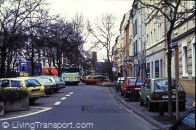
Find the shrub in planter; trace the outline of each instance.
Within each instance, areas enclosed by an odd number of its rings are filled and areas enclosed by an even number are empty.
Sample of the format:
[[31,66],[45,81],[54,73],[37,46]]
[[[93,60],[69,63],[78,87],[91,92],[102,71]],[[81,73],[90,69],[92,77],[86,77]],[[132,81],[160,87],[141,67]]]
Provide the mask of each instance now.
[[3,102],[5,98],[6,98],[3,92],[1,90],[0,92],[0,103],[2,100]]
[[1,97],[0,97],[1,99],[0,100],[3,100],[4,104],[4,111],[6,112],[19,111],[24,110],[28,110],[29,108],[29,103],[28,92],[26,90],[18,89],[5,89],[1,91],[0,90],[1,95],[0,93]]
[[0,100],[4,101],[4,102],[8,101],[9,102],[14,102],[14,101],[22,99],[28,97],[28,92],[26,90],[20,89],[5,89],[1,91],[0,92]]

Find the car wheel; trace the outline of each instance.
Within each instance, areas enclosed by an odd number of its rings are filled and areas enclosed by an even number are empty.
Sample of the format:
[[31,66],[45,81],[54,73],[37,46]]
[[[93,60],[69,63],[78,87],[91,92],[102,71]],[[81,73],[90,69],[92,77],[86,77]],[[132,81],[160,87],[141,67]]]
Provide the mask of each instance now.
[[36,99],[32,98],[34,99],[29,99],[29,105],[31,105],[35,104]]
[[183,104],[180,104],[179,109],[181,111],[185,111],[186,110],[186,106],[185,103],[181,103]]
[[144,104],[144,102],[142,98],[140,98],[140,105],[143,106]]
[[151,112],[153,108],[152,107],[153,105],[152,104],[148,99],[147,104],[147,108],[149,112]]
[[125,92],[124,93],[124,97],[127,98],[129,97],[129,94]]
[[53,91],[56,93],[58,93],[59,90],[58,89]]

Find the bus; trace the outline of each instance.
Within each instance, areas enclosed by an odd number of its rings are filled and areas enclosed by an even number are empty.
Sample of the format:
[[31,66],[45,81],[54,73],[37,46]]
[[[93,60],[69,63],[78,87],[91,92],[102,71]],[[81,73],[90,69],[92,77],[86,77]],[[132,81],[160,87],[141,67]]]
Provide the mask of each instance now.
[[[19,75],[22,77],[32,76],[32,72],[31,63],[30,61],[19,61],[19,64],[17,68],[17,72],[21,73]],[[34,66],[34,75],[42,75],[42,64],[40,63],[35,63]]]
[[80,81],[80,73],[78,72],[80,72],[78,67],[74,65],[65,65],[64,67],[63,65],[61,72],[62,72],[61,76],[63,80],[64,80],[66,84],[69,84],[78,85]]

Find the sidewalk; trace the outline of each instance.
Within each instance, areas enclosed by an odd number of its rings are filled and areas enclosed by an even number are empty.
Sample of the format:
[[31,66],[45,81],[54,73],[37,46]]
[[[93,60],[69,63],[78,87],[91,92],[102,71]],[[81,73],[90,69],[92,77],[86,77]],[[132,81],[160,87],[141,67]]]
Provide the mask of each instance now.
[[[145,106],[140,106],[140,104],[139,102],[131,101],[130,99],[122,97],[120,94],[120,92],[116,92],[115,88],[114,87],[110,87],[110,89],[113,95],[114,95],[114,99],[121,104],[132,111],[136,114],[138,115],[154,126],[159,127],[157,128],[163,129],[167,128],[175,121],[176,117],[176,113],[174,110],[173,114],[174,118],[171,122],[171,120],[168,120],[168,113],[166,112],[164,112],[164,116],[160,116],[158,111],[154,112],[149,112]],[[187,96],[186,109],[187,110],[191,108],[193,103],[195,100],[194,98],[188,97]],[[180,111],[179,114],[179,116],[183,114],[186,111]]]

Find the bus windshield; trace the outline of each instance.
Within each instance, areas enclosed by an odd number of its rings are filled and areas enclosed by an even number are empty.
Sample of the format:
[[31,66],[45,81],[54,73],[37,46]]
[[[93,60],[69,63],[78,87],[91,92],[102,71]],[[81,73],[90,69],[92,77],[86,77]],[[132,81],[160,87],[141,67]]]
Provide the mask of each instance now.
[[63,68],[63,72],[66,73],[74,73],[78,72],[78,68]]

